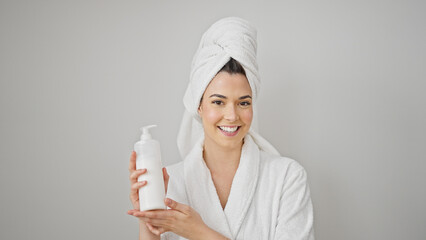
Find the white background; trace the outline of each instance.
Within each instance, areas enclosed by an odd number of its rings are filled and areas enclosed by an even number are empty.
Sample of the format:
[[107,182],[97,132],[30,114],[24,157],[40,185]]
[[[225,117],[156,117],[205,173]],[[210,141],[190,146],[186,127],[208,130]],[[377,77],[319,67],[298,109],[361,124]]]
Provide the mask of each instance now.
[[0,156],[0,239],[138,239],[138,221],[125,213],[132,207],[129,200],[128,161],[134,143],[138,140],[140,126],[156,123],[159,127],[151,132],[161,142],[165,166],[180,161],[176,144],[176,138],[183,111],[182,99],[189,77],[190,64],[203,32],[214,22],[223,17],[236,16],[248,19],[258,30],[258,59],[262,85],[259,101],[260,133],[272,143],[283,155],[299,161],[307,171],[314,205],[316,238],[321,240],[398,239],[423,239],[426,235],[426,166],[425,159],[426,135],[426,82],[426,5],[424,1],[332,1],[282,1],[273,4],[262,1],[191,1],[0,1],[0,97],[1,101]]

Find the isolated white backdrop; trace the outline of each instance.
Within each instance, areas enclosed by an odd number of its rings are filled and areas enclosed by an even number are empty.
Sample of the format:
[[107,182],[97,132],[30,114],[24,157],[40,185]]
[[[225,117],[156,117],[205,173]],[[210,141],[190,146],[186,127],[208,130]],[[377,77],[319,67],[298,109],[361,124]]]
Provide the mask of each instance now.
[[180,161],[176,145],[176,137],[183,110],[182,98],[189,76],[190,64],[202,34],[214,21],[227,16],[238,16],[249,20],[258,30],[258,61],[263,83],[259,99],[260,131],[283,155],[296,159],[307,169],[314,204],[316,238],[325,240],[392,239],[421,239],[425,237],[426,165],[424,156],[426,111],[425,103],[426,9],[424,1],[332,1],[284,1],[269,3],[262,1],[216,1],[203,3],[195,1],[0,1],[0,104],[1,108],[0,157],[0,184],[1,188],[0,239],[137,239],[138,223],[125,212],[132,207],[129,200],[128,162],[133,145],[138,139],[140,126],[156,123],[159,127],[151,132],[161,142],[165,166]]

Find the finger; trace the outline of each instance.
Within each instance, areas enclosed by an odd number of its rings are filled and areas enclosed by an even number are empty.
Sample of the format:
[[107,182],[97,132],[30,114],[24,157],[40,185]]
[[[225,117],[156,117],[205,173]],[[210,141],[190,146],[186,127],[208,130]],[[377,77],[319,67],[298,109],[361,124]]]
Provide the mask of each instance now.
[[131,187],[131,191],[132,193],[136,193],[138,190],[139,189],[147,184],[147,181],[143,181],[141,182],[137,182],[132,184]]
[[191,212],[191,207],[187,205],[179,203],[169,198],[166,198],[165,201],[166,206],[170,207],[172,209],[176,210],[185,214],[189,214],[190,210]]
[[132,151],[130,158],[129,168],[129,172],[131,172],[135,170],[136,170],[136,152],[134,151]]
[[139,176],[146,173],[147,171],[147,169],[139,169],[137,170],[136,170],[132,172],[131,173],[129,177],[129,178],[131,182],[131,183],[136,182]]
[[143,221],[143,222],[152,224],[155,227],[161,227],[166,226],[168,221],[163,219],[155,219],[143,217],[139,217],[137,218]]
[[165,192],[167,193],[169,178],[169,176],[165,167],[163,167],[163,177],[165,185]]
[[130,196],[130,200],[134,208],[138,210],[140,209],[139,198],[138,193],[131,193]]
[[138,209],[139,201],[139,190],[140,188],[145,186],[148,183],[145,181],[141,181],[143,182],[138,182],[134,183],[131,187],[130,194],[130,200],[135,208],[137,207]]
[[176,212],[172,210],[150,210],[146,211],[143,211],[135,212],[135,216],[141,217],[145,217],[153,219],[168,219],[173,217],[173,216]]
[[170,222],[169,219],[152,218],[143,216],[140,215],[142,214],[140,213],[144,213],[138,210],[131,210],[127,212],[129,213],[128,214],[138,218],[139,219],[146,223],[149,223],[156,227],[165,227]]
[[137,211],[139,210],[136,209],[130,209],[132,210],[128,210],[127,213],[127,214],[132,215]]
[[161,227],[157,227],[159,234],[160,235],[165,232],[166,232],[165,228]]
[[128,210],[127,213],[129,215],[131,215],[140,219],[141,221],[142,219],[145,223],[147,220],[150,220],[150,218],[144,217],[140,217],[139,214],[141,211],[139,209],[135,208],[136,209]]
[[163,173],[164,179],[167,179],[168,181],[169,177],[166,167],[163,167]]
[[151,214],[150,217],[146,217],[146,213],[150,213],[155,212],[157,211],[140,211],[136,209],[134,209],[128,211],[128,214],[138,218],[140,220],[144,222],[145,223],[149,223],[154,227],[163,229],[163,233],[165,231],[164,229],[168,228],[170,224],[170,217],[165,217],[165,215],[153,217],[152,216]]
[[133,210],[128,210],[127,213],[128,215],[132,215],[132,216],[136,217],[145,222],[148,220],[150,220],[150,218],[145,217],[141,217],[140,215],[141,211],[138,209],[131,209]]

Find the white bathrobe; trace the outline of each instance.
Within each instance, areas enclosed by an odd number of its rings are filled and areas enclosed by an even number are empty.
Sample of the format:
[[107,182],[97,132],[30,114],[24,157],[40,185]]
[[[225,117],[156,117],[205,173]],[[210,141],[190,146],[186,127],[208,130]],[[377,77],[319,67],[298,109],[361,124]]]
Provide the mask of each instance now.
[[[187,156],[185,160],[166,167],[170,177],[169,181],[167,197],[190,206],[199,213],[206,225],[230,239],[280,239],[296,240],[303,239],[314,240],[313,221],[313,210],[306,173],[303,167],[294,160],[286,157],[275,156],[260,150],[250,135],[246,135],[242,151],[239,166],[234,177],[226,206],[223,211],[209,170],[202,157],[202,141],[198,142]],[[170,232],[162,234],[161,239],[186,239]]]

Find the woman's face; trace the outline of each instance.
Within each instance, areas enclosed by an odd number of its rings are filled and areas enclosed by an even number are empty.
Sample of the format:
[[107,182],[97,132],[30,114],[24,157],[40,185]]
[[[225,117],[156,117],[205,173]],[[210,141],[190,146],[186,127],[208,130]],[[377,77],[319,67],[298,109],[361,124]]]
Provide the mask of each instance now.
[[252,92],[247,79],[243,74],[230,74],[226,72],[219,72],[212,80],[209,84],[204,93],[198,112],[202,120],[205,136],[205,144],[213,144],[230,149],[238,147],[241,147],[243,138],[246,135],[250,128],[253,116],[252,101]]

